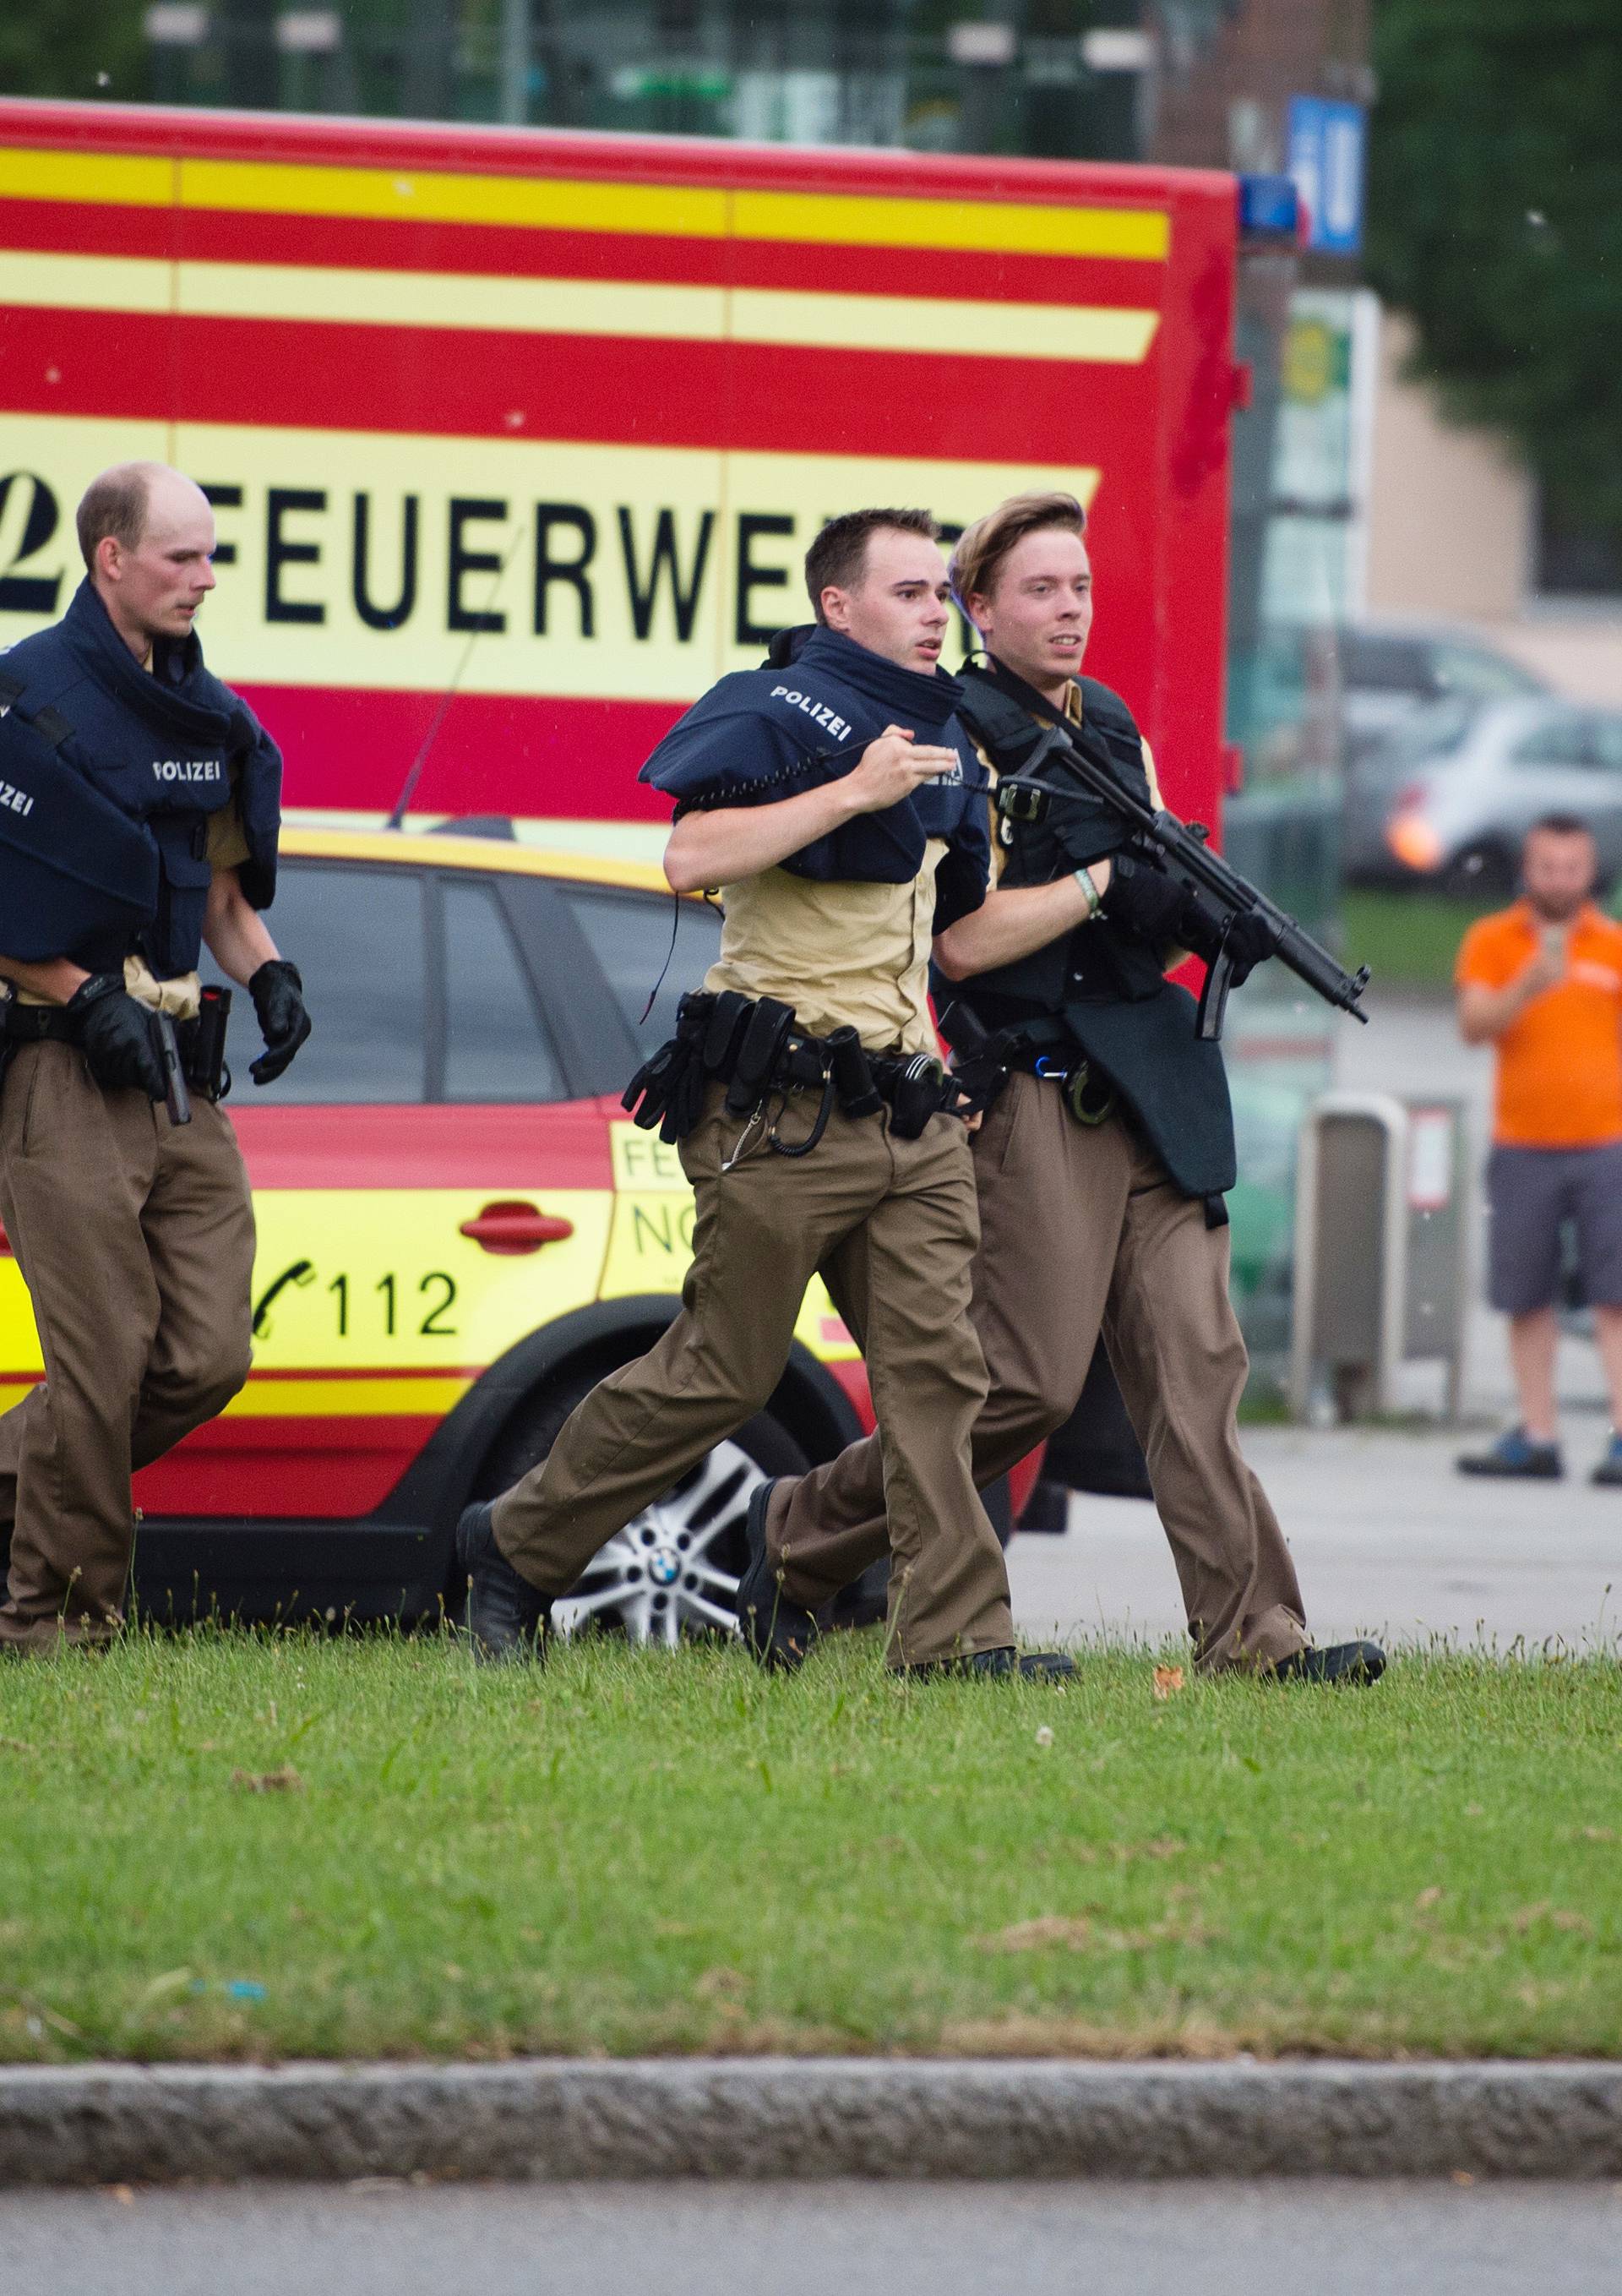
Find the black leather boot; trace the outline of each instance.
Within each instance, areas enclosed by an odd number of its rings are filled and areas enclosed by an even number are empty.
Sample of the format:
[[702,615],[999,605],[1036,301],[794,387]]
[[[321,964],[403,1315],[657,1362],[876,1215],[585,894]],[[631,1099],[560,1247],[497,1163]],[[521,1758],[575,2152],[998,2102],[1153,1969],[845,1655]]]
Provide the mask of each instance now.
[[739,1620],[744,1641],[758,1663],[766,1670],[795,1671],[802,1665],[818,1633],[815,1614],[786,1597],[779,1573],[772,1567],[766,1547],[766,1513],[774,1481],[769,1480],[758,1485],[749,1501],[745,1525],[750,1559],[738,1589]]
[[1076,1673],[1074,1661],[1065,1653],[1055,1652],[1020,1652],[1011,1646],[1001,1646],[948,1660],[925,1662],[904,1670],[913,1678],[1018,1677],[1028,1679],[1063,1681]]
[[1386,1655],[1380,1645],[1366,1639],[1321,1648],[1308,1646],[1277,1662],[1270,1671],[1274,1680],[1368,1685],[1377,1680],[1386,1669]]
[[491,1503],[476,1503],[464,1509],[456,1527],[455,1547],[457,1564],[467,1575],[466,1623],[476,1655],[484,1662],[497,1663],[518,1660],[544,1661],[551,1615],[551,1599],[529,1584],[503,1555],[494,1536]]

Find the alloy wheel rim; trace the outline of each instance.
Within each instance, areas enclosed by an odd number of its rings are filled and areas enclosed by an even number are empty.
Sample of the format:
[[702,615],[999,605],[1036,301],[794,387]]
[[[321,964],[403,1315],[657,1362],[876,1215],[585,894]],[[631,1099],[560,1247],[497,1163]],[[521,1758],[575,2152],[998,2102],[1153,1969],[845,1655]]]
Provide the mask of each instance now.
[[725,1555],[741,1538],[750,1498],[767,1476],[740,1446],[729,1440],[716,1446],[689,1474],[637,1516],[598,1552],[575,1594],[553,1603],[553,1628],[566,1637],[594,1624],[618,1625],[633,1642],[676,1646],[684,1637],[701,1633],[737,1633],[738,1576],[725,1566]]

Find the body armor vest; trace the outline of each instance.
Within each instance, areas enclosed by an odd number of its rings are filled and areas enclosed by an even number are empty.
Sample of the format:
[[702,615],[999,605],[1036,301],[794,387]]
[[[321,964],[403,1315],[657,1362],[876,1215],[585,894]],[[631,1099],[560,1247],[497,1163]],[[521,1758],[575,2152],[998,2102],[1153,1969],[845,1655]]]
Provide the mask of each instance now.
[[155,914],[159,884],[158,853],[140,827],[99,792],[65,723],[47,709],[31,719],[10,698],[0,673],[0,947],[8,957],[29,964],[70,956],[92,972],[108,970]]
[[[1196,1037],[1194,998],[1163,975],[1161,952],[1110,921],[1106,912],[1026,957],[952,985],[951,996],[967,1004],[986,1028],[994,1030],[1032,1021],[1061,1024],[1065,1038],[1115,1086],[1183,1193],[1208,1200],[1220,1197],[1235,1184],[1236,1159],[1229,1092],[1219,1046]],[[1050,883],[1070,873],[1083,859],[1102,859],[1130,842],[1130,829],[1102,802],[1081,796],[1068,810],[1064,849],[1049,822],[1024,824],[999,817],[997,832],[1008,857],[999,883],[1004,887]],[[1008,673],[966,668],[960,714],[1000,774],[1017,775],[1044,725],[1016,698]],[[1124,785],[1144,803],[1151,800],[1140,733],[1124,700],[1096,680],[1078,679],[1087,731],[1100,739]]]
[[855,767],[866,746],[895,722],[910,727],[920,742],[955,749],[959,767],[881,812],[861,814],[780,863],[787,872],[819,882],[907,883],[919,875],[931,838],[948,845],[937,876],[937,931],[981,904],[988,874],[987,777],[957,716],[963,688],[945,673],[922,674],[897,666],[835,631],[817,627],[781,633],[765,668],[726,675],[681,718],[646,760],[639,778],[675,800],[677,809],[773,803],[839,778]]
[[[115,957],[137,946],[160,977],[185,973],[197,966],[211,870],[208,856],[209,818],[235,797],[250,857],[239,870],[244,892],[255,907],[267,907],[274,895],[281,808],[281,755],[243,702],[204,668],[196,636],[155,647],[152,671],[142,669],[115,631],[98,595],[86,578],[61,621],[0,655],[0,677],[21,713],[37,722],[44,712],[74,738],[65,755],[98,796],[139,828],[155,857],[157,883],[150,920],[122,940]],[[104,945],[96,951],[104,965],[116,955]]]

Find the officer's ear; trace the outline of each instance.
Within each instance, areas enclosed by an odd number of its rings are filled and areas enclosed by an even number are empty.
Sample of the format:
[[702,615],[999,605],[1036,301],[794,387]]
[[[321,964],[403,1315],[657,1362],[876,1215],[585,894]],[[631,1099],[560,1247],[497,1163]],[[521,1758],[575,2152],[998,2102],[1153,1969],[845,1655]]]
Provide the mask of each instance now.
[[848,633],[849,627],[850,593],[840,586],[830,585],[823,587],[819,595],[819,609],[824,625],[840,633]]
[[97,542],[93,555],[94,571],[115,582],[121,579],[125,553],[122,545],[116,536],[105,535]]

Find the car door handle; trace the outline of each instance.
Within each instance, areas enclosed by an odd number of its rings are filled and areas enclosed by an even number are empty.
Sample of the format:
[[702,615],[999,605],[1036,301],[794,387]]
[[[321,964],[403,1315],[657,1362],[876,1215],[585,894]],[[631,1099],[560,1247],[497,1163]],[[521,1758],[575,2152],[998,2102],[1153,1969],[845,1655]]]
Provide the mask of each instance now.
[[487,1204],[477,1216],[460,1224],[459,1233],[496,1256],[514,1256],[532,1253],[549,1242],[566,1240],[574,1234],[574,1224],[567,1218],[545,1214],[531,1202],[516,1200],[502,1200]]

